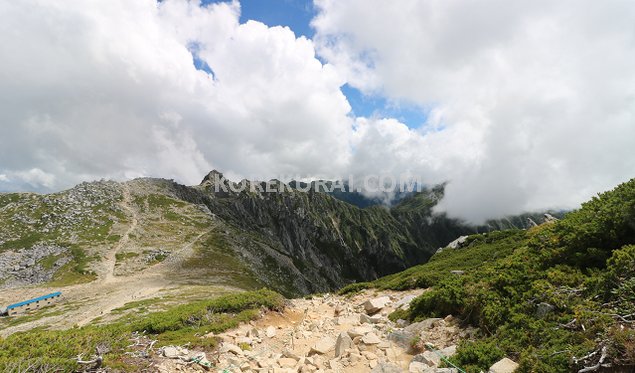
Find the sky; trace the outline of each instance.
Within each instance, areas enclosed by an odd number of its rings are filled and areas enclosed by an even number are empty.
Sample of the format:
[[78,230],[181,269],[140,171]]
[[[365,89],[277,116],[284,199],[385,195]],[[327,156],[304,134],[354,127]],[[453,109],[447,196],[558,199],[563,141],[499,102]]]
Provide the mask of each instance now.
[[523,212],[557,208],[574,208],[601,190],[607,190],[635,176],[635,2],[579,0],[547,1],[484,0],[475,3],[456,0],[245,0],[241,1],[129,0],[30,0],[0,3],[0,185],[0,191],[57,191],[87,180],[106,178],[120,180],[144,176],[172,178],[186,184],[197,184],[207,172],[215,168],[234,178],[344,178],[350,175],[415,175],[429,184],[447,182],[446,195],[437,209],[471,222]]

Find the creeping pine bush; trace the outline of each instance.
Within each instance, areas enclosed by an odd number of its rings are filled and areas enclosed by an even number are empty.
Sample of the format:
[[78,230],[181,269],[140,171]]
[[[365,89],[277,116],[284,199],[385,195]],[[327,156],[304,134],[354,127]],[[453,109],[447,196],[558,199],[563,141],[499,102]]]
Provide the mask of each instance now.
[[214,348],[217,341],[213,338],[200,338],[203,334],[211,332],[221,332],[257,317],[261,308],[280,310],[284,305],[284,298],[275,292],[264,289],[257,291],[236,293],[209,300],[204,300],[178,306],[168,310],[130,318],[105,325],[88,326],[66,330],[33,330],[26,332],[13,334],[4,339],[0,339],[0,371],[20,371],[21,364],[32,365],[31,371],[41,372],[56,371],[74,371],[78,368],[74,358],[81,353],[86,358],[93,354],[97,345],[107,345],[111,351],[104,356],[105,367],[120,365],[131,333],[135,331],[145,331],[156,336],[159,341],[157,345],[182,344],[188,343],[206,349]]
[[[546,223],[526,231],[470,236],[467,247],[453,250],[446,248],[427,263],[375,281],[371,285],[378,288],[404,288],[412,285],[431,288],[412,302],[409,311],[391,316],[414,320],[434,316],[455,315],[464,323],[479,327],[481,333],[477,340],[460,344],[453,361],[469,371],[485,370],[500,357],[507,356],[520,363],[519,372],[558,372],[575,371],[598,362],[599,354],[587,361],[575,363],[575,359],[600,350],[604,345],[609,349],[609,361],[615,364],[635,364],[635,331],[631,322],[635,317],[635,272],[635,178],[609,192],[603,193],[584,204],[580,210],[567,214],[563,220],[553,223]],[[466,273],[457,277],[449,272],[458,268]]]

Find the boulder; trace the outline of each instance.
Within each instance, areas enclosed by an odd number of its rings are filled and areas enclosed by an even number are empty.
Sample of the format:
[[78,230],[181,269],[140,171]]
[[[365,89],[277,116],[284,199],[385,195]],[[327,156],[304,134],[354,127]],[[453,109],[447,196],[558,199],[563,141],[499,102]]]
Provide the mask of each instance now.
[[344,354],[346,349],[350,349],[352,347],[353,343],[352,339],[350,337],[347,332],[341,332],[336,341],[335,348],[335,355],[336,357],[340,356]]
[[403,331],[393,331],[388,335],[387,339],[394,342],[400,347],[405,349],[409,349],[411,344],[411,342],[415,337],[416,336],[412,333],[407,332]]
[[176,347],[172,346],[167,346],[163,348],[163,356],[169,358],[176,358],[180,356],[180,354]]
[[362,337],[362,342],[367,345],[375,344],[379,344],[381,341],[381,340],[378,336],[371,332],[367,334]]
[[258,338],[260,337],[260,332],[258,329],[254,328],[253,328],[249,330],[246,335],[247,337]]
[[427,370],[428,366],[428,365],[425,364],[420,362],[414,361],[409,364],[409,367],[408,372],[411,373],[423,373]]
[[431,351],[425,351],[422,353],[414,356],[412,360],[412,361],[419,362],[435,367],[439,365],[441,361],[441,359],[438,355]]
[[310,354],[318,354],[322,355],[327,353],[335,348],[335,342],[332,338],[328,337],[324,337],[314,344],[309,353]]
[[372,327],[366,326],[358,326],[360,327],[355,327],[347,331],[347,332],[351,338],[360,337],[364,335],[373,331],[374,330]]
[[223,343],[222,347],[220,348],[220,352],[223,353],[230,352],[236,355],[242,356],[244,353],[242,349],[238,346],[230,343]]
[[403,373],[403,370],[399,366],[392,363],[384,362],[377,364],[371,371],[371,373]]
[[297,363],[297,361],[295,359],[283,357],[283,358],[278,359],[278,361],[277,362],[280,367],[285,368],[293,368]]
[[490,367],[488,373],[511,373],[515,371],[518,367],[519,365],[515,362],[508,358],[503,358],[496,363]]
[[536,311],[536,317],[539,318],[543,318],[555,310],[555,306],[545,302],[542,302],[538,304]]
[[450,357],[456,354],[457,346],[455,345],[453,345],[440,350],[438,351],[443,355],[447,357]]
[[271,326],[268,326],[266,329],[265,334],[268,338],[272,338],[275,337],[277,332],[276,331],[275,327]]
[[406,296],[402,298],[398,301],[395,304],[395,308],[398,309],[403,309],[407,310],[409,307],[411,301],[417,297],[414,295],[406,295]]
[[404,328],[404,331],[411,334],[418,335],[422,331],[432,328],[437,322],[442,320],[442,318],[429,318],[422,321],[411,324]]
[[372,324],[376,324],[381,322],[383,318],[383,316],[376,314],[378,315],[369,316],[365,314],[360,314],[360,317],[359,322],[363,324],[365,323]]
[[343,366],[342,365],[337,359],[333,359],[328,362],[330,368],[336,372],[338,372],[342,371]]
[[462,246],[466,241],[468,237],[469,236],[460,236],[460,237],[449,243],[446,247],[453,248],[451,249],[456,249]]
[[371,314],[375,313],[379,311],[383,308],[390,302],[390,298],[387,296],[382,296],[384,297],[380,297],[368,300],[363,304],[365,310],[367,314]]

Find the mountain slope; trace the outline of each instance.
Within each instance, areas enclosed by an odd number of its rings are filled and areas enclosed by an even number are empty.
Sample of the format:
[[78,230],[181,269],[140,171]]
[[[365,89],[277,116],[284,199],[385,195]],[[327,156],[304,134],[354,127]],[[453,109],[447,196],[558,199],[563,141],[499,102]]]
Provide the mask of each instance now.
[[517,230],[470,236],[463,245],[454,249],[448,248],[433,256],[429,262],[369,283],[353,284],[341,291],[345,293],[368,287],[387,289],[432,288],[413,301],[409,311],[397,313],[391,317],[413,319],[451,314],[460,318],[464,323],[478,326],[481,331],[480,340],[474,343],[463,343],[453,361],[469,371],[485,369],[503,356],[511,356],[520,363],[519,372],[559,372],[574,371],[595,366],[599,369],[600,356],[605,364],[633,367],[635,363],[635,295],[635,178],[609,192],[603,193],[584,204],[580,210],[568,214],[560,221],[546,223],[526,231]]
[[[492,227],[471,227],[431,211],[443,194],[443,186],[401,196],[397,204],[391,207],[377,205],[361,208],[342,200],[351,199],[342,193],[336,195],[319,192],[290,183],[297,188],[275,181],[233,183],[214,170],[197,186],[189,187],[164,179],[139,179],[124,183],[106,181],[81,184],[70,190],[49,195],[21,194],[0,194],[0,244],[0,285],[5,288],[44,283],[67,285],[85,282],[106,276],[130,276],[150,268],[165,259],[169,264],[162,267],[172,279],[182,282],[204,284],[237,284],[249,288],[265,285],[288,295],[333,290],[351,282],[371,280],[426,261],[437,249],[461,235],[487,230]],[[279,192],[266,192],[268,186]]]

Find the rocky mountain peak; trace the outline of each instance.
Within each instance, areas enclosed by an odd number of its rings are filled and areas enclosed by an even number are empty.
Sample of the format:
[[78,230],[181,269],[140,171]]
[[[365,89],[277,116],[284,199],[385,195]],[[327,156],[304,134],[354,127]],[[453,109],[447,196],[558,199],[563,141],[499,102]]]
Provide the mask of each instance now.
[[213,183],[216,181],[224,179],[224,175],[219,171],[215,169],[211,171],[210,171],[203,179],[200,184],[202,185],[206,183],[206,182]]

